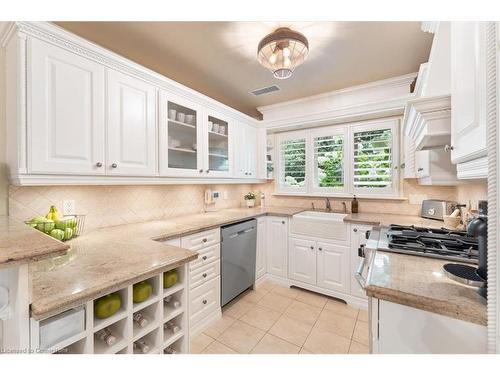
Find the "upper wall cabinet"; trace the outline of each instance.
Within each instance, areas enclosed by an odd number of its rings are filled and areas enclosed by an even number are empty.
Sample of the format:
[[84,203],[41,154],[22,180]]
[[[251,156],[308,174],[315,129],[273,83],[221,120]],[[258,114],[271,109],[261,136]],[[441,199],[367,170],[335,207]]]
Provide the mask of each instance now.
[[106,165],[107,173],[114,175],[135,176],[153,176],[156,172],[156,93],[155,87],[141,80],[112,70],[108,70],[108,130],[107,134],[108,152],[108,165]]
[[204,169],[202,152],[203,136],[203,115],[200,108],[194,103],[174,95],[168,93],[160,90],[159,123],[159,156],[160,154],[159,167],[161,176],[199,176],[204,174]]
[[101,175],[105,173],[105,111],[105,83],[103,66],[67,51],[36,39],[31,39],[29,43],[27,88],[28,112],[28,170],[35,174],[76,174]]
[[[233,122],[229,119],[221,114],[207,111],[205,115],[204,128],[204,170],[206,175],[210,177],[230,177],[232,170],[232,159],[231,150],[232,145],[230,140],[232,140]],[[254,146],[256,151],[256,143]]]
[[466,162],[486,155],[486,56],[485,52],[486,38],[486,24],[482,22],[453,22],[451,30],[451,75],[452,125],[451,144],[453,148],[451,152],[452,162],[456,164]]
[[[258,137],[258,131],[255,127],[239,122],[237,127],[234,131],[234,158],[235,162],[234,173],[236,178],[249,178],[253,179],[258,178],[257,171],[257,163],[258,147],[259,142]],[[264,142],[263,138],[260,142]],[[260,156],[265,157],[265,154]]]

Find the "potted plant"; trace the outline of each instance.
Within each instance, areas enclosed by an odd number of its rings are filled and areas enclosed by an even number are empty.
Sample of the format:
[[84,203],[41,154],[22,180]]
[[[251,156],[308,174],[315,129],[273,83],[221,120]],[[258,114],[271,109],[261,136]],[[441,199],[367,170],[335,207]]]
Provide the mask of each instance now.
[[255,206],[255,202],[256,196],[253,192],[248,192],[244,197],[245,200],[248,208],[251,208]]

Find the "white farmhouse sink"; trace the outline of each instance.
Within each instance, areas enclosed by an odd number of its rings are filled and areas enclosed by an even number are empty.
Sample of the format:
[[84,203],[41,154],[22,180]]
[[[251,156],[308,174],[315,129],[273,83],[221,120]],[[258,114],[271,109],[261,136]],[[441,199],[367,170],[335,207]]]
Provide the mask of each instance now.
[[314,237],[321,239],[329,239],[343,242],[347,240],[347,226],[343,220],[347,215],[346,214],[331,212],[309,211],[306,211],[293,215],[291,221],[290,230],[291,234]]

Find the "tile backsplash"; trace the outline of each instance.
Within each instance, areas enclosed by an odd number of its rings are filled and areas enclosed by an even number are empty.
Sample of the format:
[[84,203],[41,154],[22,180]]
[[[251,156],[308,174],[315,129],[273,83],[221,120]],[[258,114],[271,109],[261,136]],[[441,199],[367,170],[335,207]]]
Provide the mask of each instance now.
[[[265,184],[219,185],[172,185],[150,186],[77,186],[9,187],[9,215],[20,220],[27,220],[34,216],[46,213],[50,205],[54,204],[62,210],[63,200],[75,200],[77,214],[86,214],[86,231],[104,227],[151,220],[164,219],[184,215],[204,212],[204,192],[206,188],[220,191],[222,196],[217,203],[216,208],[231,208],[244,206],[243,195],[249,191],[264,191],[266,198],[266,206],[284,206],[310,208],[313,202],[318,210],[325,207],[325,198],[292,197],[274,195],[274,181]],[[406,214],[404,215],[419,215],[421,199],[436,199],[455,200],[465,204],[470,198],[475,205],[478,199],[486,199],[486,183],[482,182],[454,187],[432,186],[421,186],[414,180],[403,180],[404,196],[411,199],[401,201],[389,200],[359,200],[359,212]],[[342,209],[342,201],[347,202],[347,209],[350,210],[350,198],[332,198],[332,207],[335,211]],[[224,193],[228,198],[224,200]]]
[[110,226],[172,217],[204,212],[204,192],[206,188],[227,193],[227,199],[221,198],[217,203],[217,208],[226,208],[239,207],[244,204],[243,195],[247,192],[256,189],[251,185],[164,185],[160,186],[55,186],[27,187],[9,186],[9,215],[19,220],[28,220],[37,215],[45,215],[51,205],[56,205],[62,212],[63,200],[74,200],[77,214],[86,214],[85,229],[90,230]]

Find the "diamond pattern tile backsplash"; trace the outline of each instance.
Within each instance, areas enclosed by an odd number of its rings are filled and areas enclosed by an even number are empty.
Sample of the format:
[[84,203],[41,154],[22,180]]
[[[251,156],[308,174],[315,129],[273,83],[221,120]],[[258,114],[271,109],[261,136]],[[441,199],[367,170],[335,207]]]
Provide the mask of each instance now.
[[27,187],[9,186],[9,215],[20,220],[27,220],[38,215],[45,215],[51,205],[56,205],[62,213],[63,200],[74,200],[77,214],[86,214],[85,227],[86,231],[105,227],[151,220],[164,219],[178,216],[204,212],[204,192],[206,188],[227,192],[228,200],[220,199],[217,203],[217,208],[232,208],[244,205],[243,195],[249,191],[258,189],[258,185],[165,185],[161,186],[55,186]]

